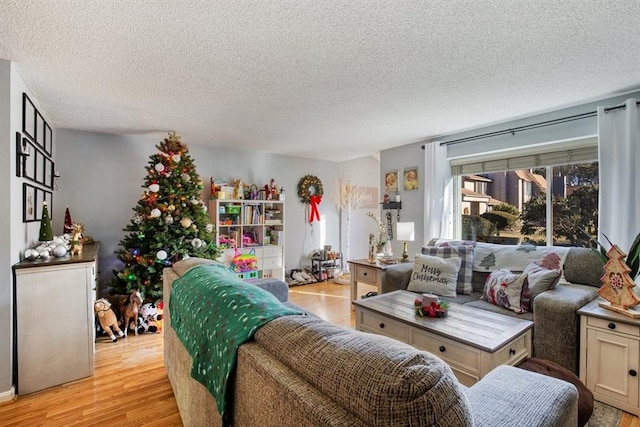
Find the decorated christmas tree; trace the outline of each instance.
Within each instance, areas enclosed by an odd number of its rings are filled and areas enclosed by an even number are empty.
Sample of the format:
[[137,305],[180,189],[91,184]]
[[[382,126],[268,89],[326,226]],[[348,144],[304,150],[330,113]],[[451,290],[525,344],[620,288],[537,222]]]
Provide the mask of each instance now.
[[144,181],[142,197],[134,208],[134,215],[124,230],[127,234],[120,242],[120,249],[115,252],[124,265],[120,271],[114,270],[114,278],[111,284],[111,294],[128,294],[137,287],[147,298],[159,299],[162,295],[162,270],[176,261],[189,256],[214,259],[219,251],[213,242],[214,230],[201,197],[203,184],[197,173],[192,159],[188,153],[188,148],[175,133],[171,133],[156,148],[160,151],[150,156],[148,174]]
[[51,222],[46,201],[43,201],[43,205],[41,219],[41,224],[39,232],[39,241],[43,242],[53,241],[53,235]]

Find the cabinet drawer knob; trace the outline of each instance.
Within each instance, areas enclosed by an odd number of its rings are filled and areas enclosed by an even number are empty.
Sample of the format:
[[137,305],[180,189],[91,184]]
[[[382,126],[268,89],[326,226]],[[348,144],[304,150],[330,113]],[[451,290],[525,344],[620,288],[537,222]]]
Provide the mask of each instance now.
[[379,326],[382,330],[385,326],[385,324],[384,323],[380,323]]
[[363,272],[363,276],[367,276],[368,273],[367,272]]
[[446,351],[446,347],[444,346],[440,346],[439,349],[440,352],[444,352]]
[[637,371],[632,369],[632,370],[629,371],[629,375],[633,377],[637,376]]
[[615,323],[611,322],[613,323],[609,323],[608,326],[609,329],[615,329],[616,327]]
[[509,349],[509,354],[512,356],[516,354],[516,350],[512,348]]

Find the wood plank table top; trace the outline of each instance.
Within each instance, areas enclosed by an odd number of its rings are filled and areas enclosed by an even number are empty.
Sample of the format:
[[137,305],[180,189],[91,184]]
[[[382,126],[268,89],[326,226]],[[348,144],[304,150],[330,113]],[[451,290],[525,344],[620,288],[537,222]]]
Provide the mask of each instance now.
[[447,317],[439,318],[421,317],[415,314],[414,300],[422,295],[407,291],[400,290],[368,298],[356,300],[352,303],[358,308],[363,308],[409,325],[465,344],[492,353],[533,327],[533,322],[485,310],[454,303],[449,303]]

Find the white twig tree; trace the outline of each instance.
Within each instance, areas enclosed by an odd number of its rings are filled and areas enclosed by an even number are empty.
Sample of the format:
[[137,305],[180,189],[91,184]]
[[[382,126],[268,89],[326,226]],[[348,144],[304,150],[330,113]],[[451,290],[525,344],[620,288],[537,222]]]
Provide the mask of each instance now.
[[[342,215],[344,212],[346,219],[346,240],[344,253],[346,260],[350,260],[350,252],[351,218],[354,211],[359,208],[371,202],[371,195],[366,192],[364,187],[354,184],[350,177],[344,177],[339,184],[339,192],[335,201],[339,209],[340,220],[342,220]],[[340,224],[340,246],[342,246],[342,224]],[[346,267],[348,270],[348,263]]]

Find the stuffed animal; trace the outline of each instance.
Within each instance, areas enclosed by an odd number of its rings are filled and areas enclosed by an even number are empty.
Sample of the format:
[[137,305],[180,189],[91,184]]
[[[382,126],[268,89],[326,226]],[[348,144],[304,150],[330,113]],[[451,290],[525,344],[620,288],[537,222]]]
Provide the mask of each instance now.
[[117,334],[122,339],[125,335],[118,325],[117,319],[115,314],[111,308],[111,304],[105,298],[100,298],[94,304],[94,310],[98,318],[100,325],[105,333],[110,337],[113,342],[117,342],[117,338],[113,332],[114,330]]
[[149,302],[141,305],[139,312],[139,316],[138,333],[149,332],[154,333],[158,331],[157,321],[158,319],[158,312],[157,307],[153,302]]

